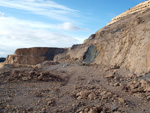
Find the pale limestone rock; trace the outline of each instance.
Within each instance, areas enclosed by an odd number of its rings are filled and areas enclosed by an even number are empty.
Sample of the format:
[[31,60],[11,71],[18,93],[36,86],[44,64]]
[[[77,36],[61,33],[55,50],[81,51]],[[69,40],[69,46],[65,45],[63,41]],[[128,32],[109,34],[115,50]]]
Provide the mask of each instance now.
[[133,13],[145,11],[146,9],[150,8],[149,4],[150,4],[148,0],[146,1],[141,3],[132,8],[117,16],[112,19],[113,20],[106,25],[108,25],[112,24],[120,20],[124,17],[130,14],[134,14]]
[[88,113],[99,113],[94,109],[92,107]]
[[150,92],[150,86],[147,86],[145,90],[145,91]]
[[27,77],[22,77],[23,82],[24,81],[28,81],[30,79]]
[[96,99],[96,96],[93,92],[89,94],[88,97],[89,100],[93,100]]
[[143,79],[139,82],[141,83],[141,87],[145,88],[147,84],[147,82]]
[[125,100],[122,98],[118,98],[118,101],[121,103],[125,103]]
[[79,98],[77,99],[87,98],[87,96],[88,96],[90,92],[87,90],[83,90],[85,91],[81,91],[76,94],[76,96]]

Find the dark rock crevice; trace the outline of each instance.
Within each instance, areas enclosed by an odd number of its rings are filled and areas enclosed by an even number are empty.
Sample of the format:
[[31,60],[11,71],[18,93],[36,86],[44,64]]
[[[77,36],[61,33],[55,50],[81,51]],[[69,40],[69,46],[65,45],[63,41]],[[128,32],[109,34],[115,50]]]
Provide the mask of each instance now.
[[92,63],[94,61],[98,54],[98,52],[95,46],[94,45],[90,45],[92,46],[89,46],[83,57],[82,63]]

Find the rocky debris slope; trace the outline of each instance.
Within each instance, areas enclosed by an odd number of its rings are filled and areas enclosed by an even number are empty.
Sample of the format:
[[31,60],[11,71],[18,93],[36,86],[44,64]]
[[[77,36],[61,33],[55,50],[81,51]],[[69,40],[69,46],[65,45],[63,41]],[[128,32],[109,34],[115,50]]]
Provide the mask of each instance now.
[[14,64],[12,63],[22,64],[26,64],[33,65],[44,62],[44,61],[49,60],[53,60],[55,55],[66,52],[68,50],[65,48],[47,48],[41,47],[37,47],[35,48],[27,48],[17,49],[14,54],[15,55],[8,55],[6,59],[5,63]]
[[30,112],[35,113],[39,112],[44,113],[144,113],[149,113],[150,100],[149,95],[150,95],[149,86],[149,75],[143,76],[138,76],[123,68],[118,69],[114,69],[106,67],[102,65],[93,65],[83,66],[76,63],[68,64],[61,63],[55,62],[45,62],[36,66],[26,65],[21,65],[11,64],[10,66],[4,67],[0,69],[0,112],[4,113],[13,112]]
[[[150,9],[148,9],[143,12],[138,12],[131,14],[128,15],[124,17],[120,20],[113,24],[105,26],[105,27],[99,30],[94,34],[93,34],[86,40],[85,40],[84,44],[76,46],[76,48],[71,49],[64,55],[59,55],[58,59],[57,60],[64,58],[66,54],[67,59],[77,59],[81,61],[85,61],[89,62],[88,61],[93,61],[89,63],[91,63],[102,64],[106,65],[110,67],[116,67],[114,66],[124,67],[136,74],[144,74],[150,71],[150,37],[149,39],[150,33],[149,31],[150,27]],[[95,49],[91,51],[96,51],[95,54],[90,52],[89,51],[91,46],[95,48]],[[87,61],[87,57],[84,56],[88,56],[88,59],[93,59]]]

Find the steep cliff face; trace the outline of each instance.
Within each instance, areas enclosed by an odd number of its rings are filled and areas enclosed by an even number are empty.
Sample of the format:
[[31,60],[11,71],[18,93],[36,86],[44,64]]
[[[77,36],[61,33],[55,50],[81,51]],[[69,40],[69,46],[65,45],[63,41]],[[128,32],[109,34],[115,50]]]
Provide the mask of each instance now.
[[109,66],[114,66],[125,67],[131,71],[137,74],[142,74],[146,73],[150,71],[150,9],[148,9],[143,12],[137,12],[133,14],[128,15],[122,18],[122,19],[115,23],[107,26],[99,30],[94,34],[89,37],[82,45],[78,45],[75,49],[70,49],[67,54],[71,58],[76,58],[80,60],[81,61],[85,61],[89,64],[89,60],[85,60],[88,58],[86,57],[85,57],[89,50],[88,49],[90,46],[94,46],[94,51],[97,51],[98,54],[89,54],[92,55],[96,55],[94,56],[89,56],[96,59],[92,59],[92,63],[101,64],[103,64]]
[[64,48],[42,48],[38,47],[40,48],[36,47],[38,48],[27,48],[17,49],[14,54],[15,55],[8,55],[6,59],[5,63],[10,63],[25,64],[34,65],[39,63],[43,63],[41,62],[48,60],[53,60],[55,55],[66,52],[68,50]]
[[118,21],[122,19],[124,17],[130,14],[132,14],[138,12],[142,12],[150,8],[150,0],[148,0],[146,1],[141,3],[132,8],[131,8],[119,15],[113,18],[111,22],[108,23],[108,25]]
[[40,47],[36,47],[34,48],[27,48],[17,49],[14,54],[15,55],[31,56],[40,57],[38,56],[42,57],[46,57],[48,61],[49,60],[53,60],[54,56],[60,53],[63,53],[68,50],[64,48],[48,48],[44,47],[46,48],[42,47],[44,48]]
[[150,71],[150,37],[149,39],[150,33],[150,9],[149,9],[142,13],[137,13],[130,15],[129,15],[118,22],[112,25],[106,27],[96,32],[96,34],[95,39],[88,42],[86,42],[90,44],[92,43],[96,45],[98,50],[101,53],[95,58],[95,63],[101,63],[107,65],[113,65],[113,66],[117,65],[125,67],[135,73],[142,74],[142,73],[146,73]]

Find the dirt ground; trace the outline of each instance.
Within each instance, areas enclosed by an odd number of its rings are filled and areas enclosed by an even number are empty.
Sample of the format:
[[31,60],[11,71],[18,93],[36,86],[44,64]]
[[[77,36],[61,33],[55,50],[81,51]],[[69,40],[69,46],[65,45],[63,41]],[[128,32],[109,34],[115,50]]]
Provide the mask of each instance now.
[[133,74],[125,69],[120,69],[119,67],[111,68],[107,68],[106,66],[96,65],[82,65],[78,63],[51,63],[47,62],[47,63],[39,65],[33,66],[25,66],[7,65],[3,66],[0,70],[0,113],[150,113],[150,82],[149,75],[138,76]]

